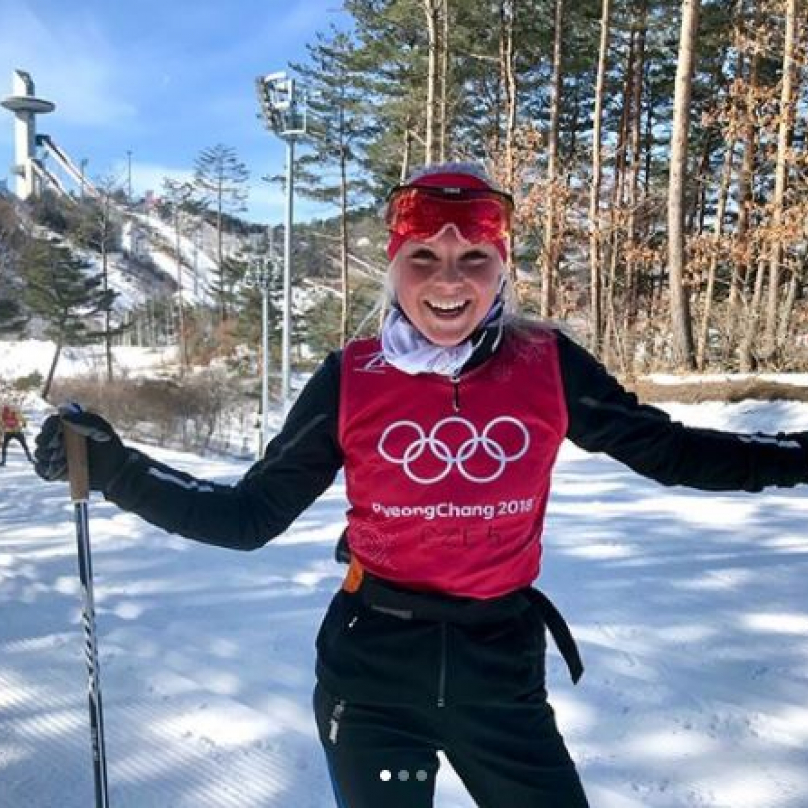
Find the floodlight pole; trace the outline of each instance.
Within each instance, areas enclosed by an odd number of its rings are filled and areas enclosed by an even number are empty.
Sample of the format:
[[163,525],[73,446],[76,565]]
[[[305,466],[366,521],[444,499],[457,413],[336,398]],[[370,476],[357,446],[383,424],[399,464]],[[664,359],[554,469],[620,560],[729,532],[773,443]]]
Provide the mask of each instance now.
[[284,416],[288,410],[290,404],[291,344],[291,312],[292,304],[291,281],[292,247],[294,179],[294,152],[295,140],[294,136],[286,136],[287,151],[286,184],[286,217],[284,233],[283,317],[282,340],[282,387],[281,394]]
[[290,407],[291,386],[290,382],[292,325],[291,320],[292,301],[291,278],[292,252],[295,139],[306,132],[306,111],[305,98],[300,105],[296,97],[295,79],[288,77],[284,71],[257,77],[256,83],[262,115],[271,131],[286,142],[286,211],[284,249],[283,306],[281,364],[281,396],[284,415]]
[[262,405],[261,434],[259,452],[259,459],[264,455],[268,436],[269,385],[269,337],[268,318],[269,314],[268,297],[268,279],[264,284],[262,290]]
[[261,434],[259,452],[259,459],[263,456],[268,439],[269,427],[269,297],[272,263],[273,258],[270,251],[269,261],[264,261],[262,283],[262,391]]

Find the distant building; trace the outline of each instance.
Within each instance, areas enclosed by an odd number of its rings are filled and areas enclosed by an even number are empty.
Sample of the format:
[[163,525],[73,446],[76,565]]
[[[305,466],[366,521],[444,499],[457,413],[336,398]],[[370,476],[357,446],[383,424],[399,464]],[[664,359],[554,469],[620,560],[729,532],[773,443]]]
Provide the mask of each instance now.
[[14,70],[12,78],[13,94],[0,101],[0,105],[14,114],[15,165],[12,169],[16,177],[15,190],[17,196],[22,200],[38,195],[41,179],[42,166],[37,159],[36,119],[38,115],[45,114],[53,111],[55,106],[52,102],[36,97],[34,83],[30,75],[22,70]]

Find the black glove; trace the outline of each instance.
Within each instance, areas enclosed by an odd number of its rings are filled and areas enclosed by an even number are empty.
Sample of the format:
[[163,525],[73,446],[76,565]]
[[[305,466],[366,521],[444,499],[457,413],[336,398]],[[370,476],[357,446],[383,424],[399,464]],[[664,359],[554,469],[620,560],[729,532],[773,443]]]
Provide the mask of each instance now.
[[98,414],[64,408],[61,415],[51,415],[44,421],[41,431],[36,437],[35,462],[34,468],[37,474],[46,481],[67,480],[67,463],[63,435],[63,421],[78,433],[87,438],[87,446],[90,489],[104,492],[112,479],[120,470],[128,458],[128,451],[110,424]]

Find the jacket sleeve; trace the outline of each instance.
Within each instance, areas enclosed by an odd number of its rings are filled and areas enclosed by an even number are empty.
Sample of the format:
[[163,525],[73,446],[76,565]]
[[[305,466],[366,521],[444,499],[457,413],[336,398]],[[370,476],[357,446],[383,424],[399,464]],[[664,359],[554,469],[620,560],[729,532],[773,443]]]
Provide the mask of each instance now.
[[583,449],[593,452],[604,452],[644,476],[668,486],[681,485],[704,490],[723,491],[737,490],[758,491],[767,486],[791,486],[808,481],[808,455],[799,443],[786,435],[745,434],[686,426],[673,420],[663,411],[652,406],[640,404],[635,395],[625,390],[593,356],[564,335],[558,333],[559,360],[569,418],[567,437]]
[[264,457],[253,465],[239,482],[232,486],[202,480],[161,463],[136,450],[131,450],[127,462],[105,491],[106,498],[123,508],[170,532],[206,543],[241,550],[256,549],[283,532],[312,502],[330,486],[342,465],[342,455],[337,436],[340,352],[330,355],[310,379],[290,411],[281,431],[267,446]]

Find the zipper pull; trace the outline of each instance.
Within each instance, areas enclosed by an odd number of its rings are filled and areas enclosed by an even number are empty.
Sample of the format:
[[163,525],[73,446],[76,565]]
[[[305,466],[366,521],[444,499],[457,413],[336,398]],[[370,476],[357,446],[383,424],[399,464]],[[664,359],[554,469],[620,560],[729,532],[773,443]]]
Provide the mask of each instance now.
[[459,385],[460,376],[459,371],[452,375],[451,380],[453,387],[453,409],[455,413],[460,412]]

